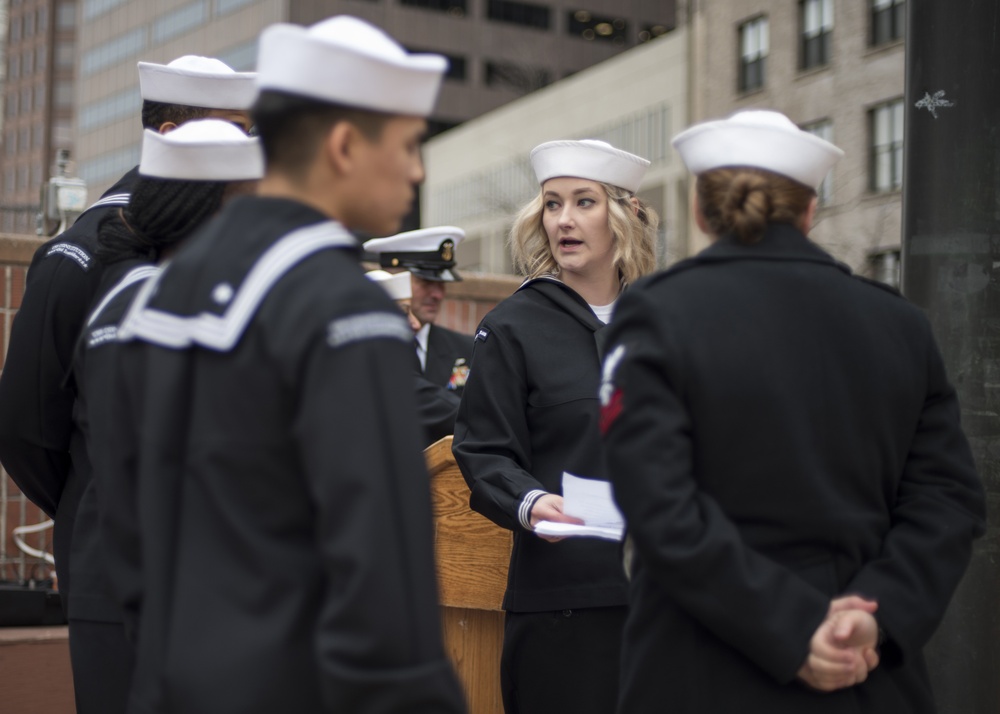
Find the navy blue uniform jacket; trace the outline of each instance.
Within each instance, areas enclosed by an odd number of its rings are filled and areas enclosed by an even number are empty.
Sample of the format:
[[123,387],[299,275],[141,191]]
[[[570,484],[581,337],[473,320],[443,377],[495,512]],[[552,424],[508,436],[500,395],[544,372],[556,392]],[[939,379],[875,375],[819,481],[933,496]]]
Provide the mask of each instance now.
[[[790,225],[773,225],[758,244],[747,246],[725,237],[694,258],[636,285],[622,300],[609,332],[602,397],[610,474],[636,549],[623,659],[621,712],[672,712],[856,713],[934,711],[920,650],[936,628],[969,560],[973,538],[984,531],[984,496],[959,419],[959,408],[925,315],[893,290],[856,277]],[[878,601],[877,618],[886,635],[881,664],[862,685],[829,694],[815,693],[794,679],[832,597],[851,592]]]

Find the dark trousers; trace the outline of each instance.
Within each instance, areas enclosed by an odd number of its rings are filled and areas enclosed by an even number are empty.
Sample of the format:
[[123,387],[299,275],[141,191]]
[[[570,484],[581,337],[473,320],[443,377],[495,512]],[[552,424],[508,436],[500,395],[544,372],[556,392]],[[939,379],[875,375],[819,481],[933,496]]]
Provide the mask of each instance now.
[[126,639],[123,624],[69,619],[71,661],[77,714],[124,714],[131,680],[133,661],[133,648]]
[[617,703],[622,632],[627,611],[626,607],[608,607],[533,613],[506,613],[503,649],[501,663],[501,685],[505,714],[552,714],[556,712],[572,712],[576,714],[614,714]]

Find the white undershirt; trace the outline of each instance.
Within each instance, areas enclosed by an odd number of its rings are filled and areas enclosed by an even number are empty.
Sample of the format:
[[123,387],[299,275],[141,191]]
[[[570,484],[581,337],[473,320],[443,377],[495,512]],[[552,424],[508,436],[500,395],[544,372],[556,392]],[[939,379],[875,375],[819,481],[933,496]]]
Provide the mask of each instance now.
[[610,321],[615,306],[618,300],[616,300],[609,304],[602,306],[589,305],[589,306],[596,316],[602,323],[606,324]]

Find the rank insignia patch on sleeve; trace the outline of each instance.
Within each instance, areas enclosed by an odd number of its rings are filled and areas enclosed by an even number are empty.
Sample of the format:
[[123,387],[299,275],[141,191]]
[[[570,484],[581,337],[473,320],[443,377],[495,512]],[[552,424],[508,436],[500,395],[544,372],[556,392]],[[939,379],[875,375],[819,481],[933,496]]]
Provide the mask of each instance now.
[[605,358],[602,369],[602,380],[599,392],[601,407],[599,426],[602,436],[606,434],[622,411],[622,391],[614,382],[615,373],[626,352],[624,345],[617,345]]

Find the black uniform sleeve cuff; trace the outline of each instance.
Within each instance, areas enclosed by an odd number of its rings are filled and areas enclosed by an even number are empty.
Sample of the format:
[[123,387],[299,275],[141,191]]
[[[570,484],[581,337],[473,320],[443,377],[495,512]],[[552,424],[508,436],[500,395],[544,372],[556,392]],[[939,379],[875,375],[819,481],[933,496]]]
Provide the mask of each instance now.
[[531,511],[537,500],[543,496],[548,495],[546,491],[540,490],[531,490],[523,498],[518,508],[518,520],[525,530],[533,530],[530,520],[531,518]]

